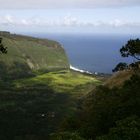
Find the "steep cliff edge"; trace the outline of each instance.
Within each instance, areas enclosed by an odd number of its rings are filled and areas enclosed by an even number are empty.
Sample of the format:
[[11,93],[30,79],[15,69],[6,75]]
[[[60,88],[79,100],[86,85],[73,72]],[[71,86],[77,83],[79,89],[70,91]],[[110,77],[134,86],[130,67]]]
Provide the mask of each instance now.
[[32,74],[33,71],[51,71],[70,68],[69,67],[69,63],[66,55],[64,50],[61,45],[58,42],[46,39],[42,39],[26,36],[21,35],[11,34],[8,32],[0,32],[0,38],[2,38],[2,43],[6,48],[7,46],[8,53],[6,54],[1,54],[0,57],[0,77],[4,77],[5,76],[13,78],[14,76],[19,77],[25,76],[29,74]]

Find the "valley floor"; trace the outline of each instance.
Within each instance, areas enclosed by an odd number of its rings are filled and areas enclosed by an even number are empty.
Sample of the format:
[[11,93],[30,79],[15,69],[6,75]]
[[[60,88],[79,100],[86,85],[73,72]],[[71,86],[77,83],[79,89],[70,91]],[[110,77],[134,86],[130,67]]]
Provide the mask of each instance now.
[[50,72],[44,74],[38,75],[34,77],[11,81],[11,83],[7,82],[6,84],[1,82],[0,103],[0,123],[2,123],[0,130],[3,129],[6,134],[4,134],[4,137],[18,137],[18,139],[24,135],[32,135],[35,137],[41,136],[45,134],[44,139],[51,133],[58,129],[61,123],[66,116],[71,116],[76,110],[78,103],[79,99],[94,89],[96,85],[100,85],[102,82],[93,76],[82,74],[81,73],[68,70],[60,70],[62,71]]

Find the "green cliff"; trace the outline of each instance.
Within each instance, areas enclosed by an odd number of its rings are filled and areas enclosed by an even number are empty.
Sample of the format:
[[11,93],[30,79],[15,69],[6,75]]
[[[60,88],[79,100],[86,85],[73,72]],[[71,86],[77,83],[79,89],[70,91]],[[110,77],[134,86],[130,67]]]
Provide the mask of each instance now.
[[7,75],[7,77],[9,77],[13,78],[14,76],[19,77],[21,77],[32,74],[33,70],[34,72],[41,71],[48,71],[65,69],[69,68],[69,65],[67,57],[64,50],[61,45],[58,42],[46,39],[32,38],[34,37],[25,36],[21,35],[11,34],[8,32],[0,32],[0,36],[2,39],[2,43],[6,48],[7,46],[8,53],[6,54],[1,54],[0,57],[0,75],[1,77]]

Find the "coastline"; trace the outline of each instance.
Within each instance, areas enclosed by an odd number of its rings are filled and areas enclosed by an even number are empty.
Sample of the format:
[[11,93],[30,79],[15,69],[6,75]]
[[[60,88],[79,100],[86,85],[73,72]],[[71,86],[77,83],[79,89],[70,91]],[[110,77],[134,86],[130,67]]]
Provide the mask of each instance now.
[[70,70],[71,70],[85,74],[87,74],[93,76],[102,77],[107,78],[111,76],[112,74],[103,73],[93,72],[93,73],[88,71],[77,68],[71,65],[70,66]]
[[98,73],[97,72],[93,73],[92,73],[88,71],[83,70],[75,67],[71,65],[70,64],[70,69],[77,72],[84,73],[92,75],[98,75]]

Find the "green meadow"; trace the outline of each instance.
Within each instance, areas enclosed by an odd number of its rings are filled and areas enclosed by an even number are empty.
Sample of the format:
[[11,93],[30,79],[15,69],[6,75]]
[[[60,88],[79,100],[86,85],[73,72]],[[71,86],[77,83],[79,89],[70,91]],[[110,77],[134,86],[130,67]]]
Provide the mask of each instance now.
[[[61,93],[73,93],[82,94],[80,95],[85,94],[85,92],[89,92],[90,89],[91,91],[93,87],[97,85],[101,84],[101,81],[97,80],[98,79],[90,75],[86,75],[78,72],[76,72],[69,70],[59,70],[61,71],[49,72],[44,74],[38,75],[34,77],[30,78],[28,78],[17,80],[14,81],[14,85],[18,88],[22,88],[25,87],[27,88],[36,87],[36,88],[40,86],[43,87],[48,86],[48,87],[56,92]],[[87,86],[89,86],[92,88],[88,88],[89,90],[87,91]]]
[[137,58],[138,61],[129,65],[124,63],[120,63],[116,66],[115,71],[119,71],[112,76],[104,74],[95,75],[91,74],[77,72],[70,69],[69,62],[62,46],[58,42],[45,39],[40,39],[19,35],[11,34],[8,32],[0,32],[0,52],[1,50],[0,59],[0,140],[140,140],[140,110],[139,112],[140,105],[140,62],[139,58],[140,52],[140,40],[138,39],[129,41],[120,51],[123,57],[128,57],[129,55],[132,57]]
[[[30,139],[31,135],[34,139],[41,139],[48,138],[49,134],[56,132],[61,125],[65,118],[69,116],[73,116],[77,109],[78,104],[80,100],[79,99],[84,97],[98,85],[100,85],[102,82],[96,78],[90,75],[83,74],[69,70],[61,70],[57,71],[49,72],[42,74],[37,74],[36,76],[20,79],[2,82],[0,82],[1,89],[0,96],[0,122],[2,125],[4,121],[4,125],[0,126],[5,132],[9,132],[7,137],[11,137],[17,133],[19,136],[15,137],[19,140],[22,140],[23,136],[28,133],[27,139]],[[46,134],[43,136],[40,134]]]
[[46,39],[41,39],[30,37],[19,35],[12,34],[6,35],[5,34],[1,36],[0,37],[2,37],[2,43],[6,48],[7,46],[8,53],[6,54],[1,54],[0,57],[0,75],[1,79],[15,79],[27,77],[33,75],[33,71],[42,72],[53,71],[58,70],[65,69],[69,68],[69,64],[65,51],[62,47],[61,44],[55,41],[50,40]]
[[48,139],[49,134],[56,132],[60,127],[65,120],[65,118],[73,116],[77,110],[79,105],[80,100],[84,97],[90,92],[97,86],[102,84],[101,80],[94,76],[73,71],[69,69],[69,63],[67,57],[63,48],[58,42],[45,39],[41,39],[18,35],[8,33],[8,34],[3,33],[2,36],[2,42],[4,46],[8,48],[8,54],[0,54],[0,125],[0,140],[21,140],[25,139],[30,140],[37,140]]

